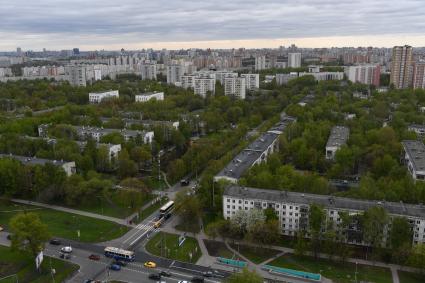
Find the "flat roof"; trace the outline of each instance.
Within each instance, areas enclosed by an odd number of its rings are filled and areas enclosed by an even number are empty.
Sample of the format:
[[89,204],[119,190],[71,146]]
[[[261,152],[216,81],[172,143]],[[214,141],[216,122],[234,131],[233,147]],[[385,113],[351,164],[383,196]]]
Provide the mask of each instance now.
[[425,218],[425,206],[421,205],[404,204],[403,202],[396,202],[376,201],[337,197],[326,195],[309,194],[276,190],[271,190],[243,187],[235,185],[227,187],[224,191],[223,196],[227,196],[244,199],[252,199],[275,202],[286,202],[303,205],[318,204],[330,209],[342,209],[364,211],[375,206],[382,206],[391,214],[404,215]]
[[80,134],[86,132],[99,132],[104,134],[117,133],[121,133],[125,135],[131,135],[135,136],[138,135],[142,135],[146,133],[145,131],[132,130],[124,129],[117,129],[103,128],[87,126],[73,126],[76,131]]
[[149,96],[157,94],[164,94],[164,92],[145,92],[147,93],[142,93],[135,95],[138,96]]
[[61,166],[72,161],[54,160],[32,157],[22,156],[10,154],[0,154],[0,158],[9,158],[17,160],[24,164],[37,165],[44,165],[47,163],[51,163],[55,165]]
[[346,143],[348,139],[349,135],[349,130],[347,127],[343,126],[334,126],[331,130],[331,132],[327,142],[326,147],[331,147],[340,146]]
[[97,91],[89,92],[89,94],[100,94],[114,91],[118,91],[119,90],[114,90],[110,89],[110,90],[101,91]]
[[402,141],[402,144],[406,153],[409,157],[409,158],[413,165],[415,171],[424,171],[425,169],[425,146],[422,142],[415,140],[404,140],[406,141]]
[[419,124],[411,124],[407,127],[410,128],[421,129],[425,129],[425,125],[421,124],[423,125]]

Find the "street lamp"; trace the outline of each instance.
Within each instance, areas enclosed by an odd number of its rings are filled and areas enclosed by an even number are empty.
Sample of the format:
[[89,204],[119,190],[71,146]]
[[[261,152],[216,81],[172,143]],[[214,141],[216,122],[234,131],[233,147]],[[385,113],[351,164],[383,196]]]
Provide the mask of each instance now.
[[100,201],[101,205],[101,210],[102,216],[104,214],[103,203],[102,196],[96,196],[96,199],[97,197]]
[[355,282],[357,283],[357,272],[358,262],[355,262],[356,267],[355,276]]

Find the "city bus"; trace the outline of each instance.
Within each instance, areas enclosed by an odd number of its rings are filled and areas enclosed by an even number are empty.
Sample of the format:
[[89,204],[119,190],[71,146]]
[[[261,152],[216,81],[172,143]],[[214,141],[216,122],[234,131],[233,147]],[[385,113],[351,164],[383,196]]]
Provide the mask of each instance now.
[[174,207],[174,201],[170,201],[168,202],[160,208],[160,218],[163,218],[165,215],[165,217],[169,214],[170,214]]
[[107,247],[104,249],[104,253],[106,257],[115,258],[113,259],[119,260],[130,261],[134,261],[135,259],[135,257],[134,252],[118,248],[112,247]]

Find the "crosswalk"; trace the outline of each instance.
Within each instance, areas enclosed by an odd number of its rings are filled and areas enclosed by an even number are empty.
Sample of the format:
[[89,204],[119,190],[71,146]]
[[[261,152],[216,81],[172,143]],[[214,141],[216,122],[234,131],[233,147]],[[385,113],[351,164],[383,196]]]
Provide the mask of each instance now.
[[135,227],[128,233],[127,232],[127,236],[122,242],[122,244],[128,246],[132,246],[143,237],[150,232],[154,230],[155,230],[153,218],[149,220],[146,220]]

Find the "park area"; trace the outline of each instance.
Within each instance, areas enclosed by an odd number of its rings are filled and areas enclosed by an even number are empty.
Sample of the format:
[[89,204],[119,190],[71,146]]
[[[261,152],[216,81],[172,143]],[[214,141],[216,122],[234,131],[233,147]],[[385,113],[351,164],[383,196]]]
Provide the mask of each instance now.
[[400,283],[424,283],[425,281],[425,273],[423,274],[417,274],[411,273],[404,271],[398,271]]
[[[168,258],[184,262],[189,262],[194,263],[202,256],[197,240],[190,237],[186,237],[186,239],[180,247],[178,244],[180,235],[161,232],[159,232],[151,239],[150,239],[145,248],[151,254]],[[192,254],[192,257],[189,255]]]
[[[330,279],[337,283],[352,283],[356,278],[355,274],[356,270],[356,264],[352,263],[343,263],[336,261],[332,261],[324,259],[316,259],[312,257],[304,256],[296,256],[291,254],[287,254],[276,259],[269,263],[269,265],[280,267],[321,274],[325,277]],[[357,281],[360,282],[389,283],[393,283],[391,272],[389,269],[385,268],[362,265],[358,264],[357,267]]]
[[52,282],[51,268],[55,270],[54,278],[55,282],[64,282],[73,272],[77,271],[79,267],[77,265],[57,259],[45,256],[41,268],[40,272],[35,269],[35,260],[27,254],[16,251],[12,251],[9,247],[0,247],[0,278],[2,278],[16,274],[15,276],[0,280],[0,283],[7,283],[26,282],[39,283]]
[[[48,226],[48,230],[52,236],[85,242],[102,242],[120,237],[128,231],[127,227],[111,222],[59,211],[14,203],[6,201],[0,201],[0,225],[7,228],[10,220],[13,216],[19,213],[30,212],[36,213],[40,217],[41,221]],[[80,232],[78,236],[78,231]]]

